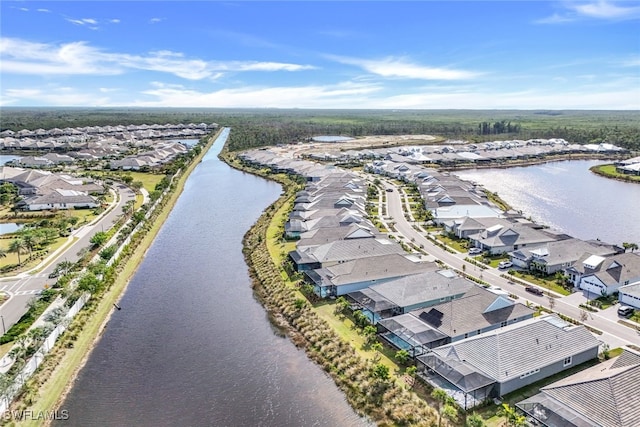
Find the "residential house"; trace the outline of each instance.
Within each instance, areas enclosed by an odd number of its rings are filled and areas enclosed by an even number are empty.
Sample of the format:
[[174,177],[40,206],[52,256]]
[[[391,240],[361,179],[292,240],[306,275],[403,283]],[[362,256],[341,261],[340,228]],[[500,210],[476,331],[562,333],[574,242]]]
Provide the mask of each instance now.
[[528,225],[517,223],[513,223],[509,225],[498,224],[488,228],[480,233],[468,236],[472,245],[487,251],[491,254],[498,254],[507,253],[521,248],[541,245],[555,240],[554,236],[539,231]]
[[526,247],[509,253],[510,259],[513,264],[518,267],[544,273],[550,275],[572,266],[580,257],[586,253],[602,256],[612,255],[618,253],[620,249],[613,245],[596,244],[578,239],[571,238],[569,239],[549,242],[540,246],[530,248]]
[[419,363],[428,379],[436,384],[447,383],[447,389],[456,400],[465,409],[475,406],[490,398],[499,397],[574,366],[584,363],[597,357],[600,343],[584,325],[572,325],[564,321],[554,314],[545,315],[439,347],[418,358]]
[[619,302],[623,305],[630,306],[637,310],[640,310],[640,281],[637,282],[628,284],[628,285],[620,287],[618,290],[619,294],[618,298]]
[[[305,280],[314,286],[314,292],[321,297],[340,296],[397,278],[434,270],[438,268],[434,262],[424,261],[417,256],[396,251],[399,245],[387,246],[383,249],[371,250],[372,245],[359,245],[358,249],[349,255],[350,259],[338,262],[332,262],[327,265],[304,270]],[[378,239],[366,239],[366,242],[374,242]],[[391,253],[385,251],[391,249]],[[357,244],[358,242],[350,241]]]
[[459,276],[451,270],[436,270],[397,278],[357,291],[348,294],[347,298],[361,307],[363,312],[375,323],[384,318],[407,313],[411,311],[439,304],[462,296],[475,284]]
[[640,401],[637,397],[637,389],[640,382],[640,354],[626,348],[620,355],[541,388],[540,393],[517,403],[516,407],[541,426],[550,427],[562,426],[567,427],[637,427],[640,419]]
[[364,239],[340,240],[314,247],[301,249],[299,248],[289,253],[290,257],[294,263],[297,271],[303,271],[325,267],[329,267],[338,264],[357,259],[374,257],[382,255],[399,254],[405,254],[404,249],[397,243],[387,239],[384,238],[380,239]]
[[627,252],[606,257],[587,253],[572,266],[566,269],[565,273],[576,287],[598,296],[605,295],[610,295],[617,291],[621,287],[640,281],[640,253]]
[[416,310],[390,318],[380,320],[378,324],[381,331],[381,337],[397,348],[407,350],[414,355],[422,354],[432,348],[448,343],[457,341],[528,319],[533,317],[534,311],[522,304],[516,302],[505,296],[479,286],[473,286],[460,297],[425,308]]

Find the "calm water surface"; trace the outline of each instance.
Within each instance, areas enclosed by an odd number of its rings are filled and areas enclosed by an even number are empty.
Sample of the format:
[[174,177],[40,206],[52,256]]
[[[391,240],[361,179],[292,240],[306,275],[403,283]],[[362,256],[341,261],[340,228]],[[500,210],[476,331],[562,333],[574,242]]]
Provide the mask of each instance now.
[[286,339],[274,335],[263,308],[254,300],[241,250],[241,238],[265,207],[281,193],[280,185],[232,169],[216,158],[223,142],[218,141],[189,178],[185,190],[131,282],[120,303],[122,310],[116,311],[61,409],[68,409],[70,419],[58,425],[98,426],[361,426],[365,423],[354,413],[329,377]]
[[603,178],[590,172],[589,167],[608,162],[589,160],[573,160],[504,169],[481,169],[461,171],[454,173],[464,179],[474,181],[484,186],[487,190],[495,192],[515,209],[522,210],[525,216],[531,216],[534,221],[562,231],[577,238],[586,240],[599,238],[600,240],[619,245],[623,242],[640,242],[640,185]]

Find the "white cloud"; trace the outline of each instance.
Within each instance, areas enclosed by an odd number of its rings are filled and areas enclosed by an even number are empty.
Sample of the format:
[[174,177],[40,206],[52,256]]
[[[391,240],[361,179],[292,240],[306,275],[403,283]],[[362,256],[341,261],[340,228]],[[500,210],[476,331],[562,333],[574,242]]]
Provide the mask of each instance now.
[[38,10],[37,8],[37,12],[45,13],[49,13],[52,12],[48,9],[43,8],[39,8]]
[[108,21],[110,22],[109,23],[117,24],[121,22],[121,20],[119,19],[112,19]]
[[561,15],[557,13],[554,13],[554,14],[548,17],[544,18],[534,21],[535,23],[542,24],[553,24],[570,22],[575,21],[576,17],[571,17],[567,15]]
[[621,62],[622,67],[640,67],[640,56],[635,56],[637,57],[632,57]]
[[580,2],[564,2],[560,4],[566,9],[563,13],[555,13],[551,16],[534,21],[539,24],[556,24],[576,21],[580,19],[598,19],[615,21],[640,19],[640,6],[621,6],[605,0],[596,0],[598,1]]
[[229,108],[240,107],[281,108],[329,108],[348,108],[353,105],[367,105],[367,96],[381,89],[377,86],[348,82],[339,84],[323,86],[317,85],[288,87],[284,86],[270,87],[247,87],[232,89],[224,89],[212,92],[204,92],[173,86],[166,86],[156,83],[155,88],[141,92],[154,99],[146,101],[141,100],[134,102],[135,106],[205,107],[220,107]]
[[455,80],[470,79],[477,76],[478,73],[462,70],[426,66],[414,64],[401,59],[391,57],[380,60],[370,60],[329,55],[328,58],[341,63],[359,67],[369,72],[383,77],[394,78],[433,80]]
[[97,30],[98,28],[97,26],[98,22],[96,19],[90,18],[75,19],[71,18],[65,17],[65,20],[79,26],[88,26],[86,27],[93,30]]
[[444,86],[414,88],[403,93],[391,94],[378,84],[349,81],[330,85],[284,86],[250,86],[212,91],[199,90],[182,85],[151,82],[149,88],[137,91],[124,88],[100,88],[94,91],[74,88],[48,86],[40,88],[32,87],[6,89],[0,98],[1,105],[48,106],[124,106],[157,107],[286,108],[421,109],[607,109],[640,110],[640,95],[637,90],[629,90],[629,80],[619,80],[605,86],[597,84],[559,91],[533,89],[529,90],[496,91],[472,86],[466,87]]
[[31,106],[37,105],[60,106],[109,106],[111,102],[109,98],[97,96],[93,94],[67,87],[47,87],[42,89],[28,88],[22,88],[8,89],[3,92],[0,102],[2,106],[20,105]]
[[57,45],[31,42],[20,39],[2,38],[0,42],[0,52],[4,58],[0,65],[0,71],[4,73],[48,75],[111,75],[124,73],[128,70],[143,70],[167,73],[189,80],[216,79],[221,77],[223,72],[272,71],[300,71],[315,68],[309,65],[273,62],[243,61],[233,61],[227,62],[185,58],[183,53],[168,51],[157,51],[142,55],[135,55],[124,53],[109,53],[83,42],[75,42]]
[[153,24],[161,22],[165,20],[165,18],[161,18],[155,17],[153,19],[152,17],[149,21],[150,24]]
[[600,1],[583,4],[576,4],[572,3],[566,4],[569,8],[584,16],[601,19],[634,19],[640,17],[640,7],[637,6],[627,7],[618,6],[610,2],[599,0]]

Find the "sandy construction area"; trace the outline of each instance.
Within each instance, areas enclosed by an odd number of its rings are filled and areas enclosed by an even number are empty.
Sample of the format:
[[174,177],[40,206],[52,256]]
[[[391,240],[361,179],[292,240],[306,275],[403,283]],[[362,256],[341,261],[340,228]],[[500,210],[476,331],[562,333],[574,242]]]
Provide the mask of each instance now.
[[322,153],[330,151],[335,151],[358,150],[368,148],[379,148],[387,146],[394,146],[416,144],[430,144],[436,142],[441,142],[440,138],[430,135],[373,135],[360,137],[345,141],[333,142],[324,142],[312,141],[308,143],[302,143],[294,147],[290,145],[282,147],[271,147],[274,151],[279,152],[281,156],[290,158],[294,157],[298,157],[302,154]]

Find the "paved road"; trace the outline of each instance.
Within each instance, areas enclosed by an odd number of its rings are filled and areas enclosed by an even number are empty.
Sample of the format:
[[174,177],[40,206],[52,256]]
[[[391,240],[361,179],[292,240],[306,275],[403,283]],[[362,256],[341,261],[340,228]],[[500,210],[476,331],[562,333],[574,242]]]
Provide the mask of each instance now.
[[10,298],[0,307],[0,331],[4,334],[27,310],[27,302],[48,285],[52,285],[55,279],[48,279],[49,274],[54,270],[57,263],[64,260],[75,262],[81,257],[81,251],[91,245],[89,241],[96,232],[109,230],[114,224],[122,213],[122,206],[130,200],[135,200],[135,193],[124,185],[116,184],[113,189],[119,193],[119,200],[114,202],[114,206],[92,223],[82,227],[73,232],[70,238],[71,244],[67,244],[61,251],[53,254],[42,262],[48,266],[40,270],[36,267],[32,273],[28,272],[12,277],[0,279],[0,290],[6,292]]
[[[504,273],[494,268],[489,268],[483,271],[479,268],[463,260],[468,255],[459,253],[453,254],[437,246],[425,237],[424,233],[418,232],[406,218],[402,206],[402,199],[399,187],[386,180],[381,180],[383,187],[393,190],[386,193],[387,207],[387,216],[389,220],[395,222],[395,230],[408,241],[412,241],[418,245],[423,245],[425,251],[452,267],[462,271],[465,264],[466,272],[519,297],[518,301],[524,303],[529,301],[535,304],[550,308],[549,295],[539,296],[527,292],[523,286],[511,283],[506,279],[499,276]],[[611,308],[597,313],[588,313],[589,317],[583,323],[604,332],[597,337],[612,348],[627,344],[634,344],[640,346],[640,334],[634,330],[617,323],[616,307]],[[581,309],[577,308],[580,302],[586,301],[586,297],[579,293],[567,297],[555,298],[553,311],[560,313],[575,319],[580,319]]]

